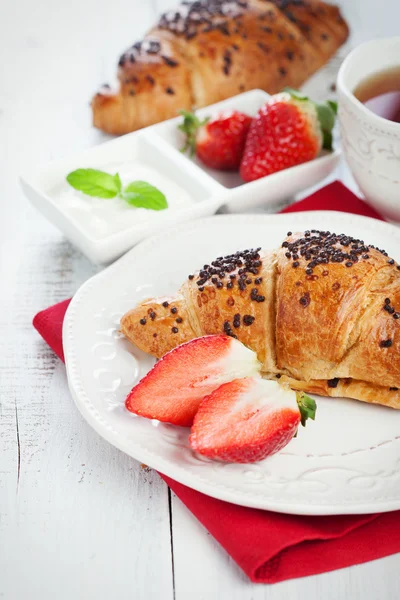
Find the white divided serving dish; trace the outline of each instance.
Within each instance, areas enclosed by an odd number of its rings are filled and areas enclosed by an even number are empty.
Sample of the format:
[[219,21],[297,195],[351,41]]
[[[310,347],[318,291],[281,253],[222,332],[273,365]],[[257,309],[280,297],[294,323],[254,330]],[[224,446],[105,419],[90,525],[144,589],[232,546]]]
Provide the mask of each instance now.
[[[78,153],[68,158],[53,162],[46,167],[21,176],[21,182],[24,192],[33,205],[49,220],[64,233],[67,238],[95,263],[110,263],[143,239],[171,225],[211,215],[224,205],[225,212],[247,212],[260,207],[271,209],[284,200],[319,182],[332,172],[338,163],[340,156],[339,150],[323,155],[311,161],[249,183],[242,182],[238,174],[215,171],[202,166],[200,162],[181,153],[182,137],[177,127],[182,118],[178,117],[123,136]],[[80,168],[94,168],[106,170],[113,164],[139,160],[178,185],[191,196],[193,203],[176,211],[163,211],[162,217],[149,214],[149,221],[129,224],[122,230],[105,232],[101,235],[92,235],[83,225],[78,213],[68,212],[57,200],[55,190],[65,182],[65,177],[70,171]],[[237,109],[254,116],[270,95],[260,90],[253,90],[197,111],[198,116],[214,115],[221,111]]]

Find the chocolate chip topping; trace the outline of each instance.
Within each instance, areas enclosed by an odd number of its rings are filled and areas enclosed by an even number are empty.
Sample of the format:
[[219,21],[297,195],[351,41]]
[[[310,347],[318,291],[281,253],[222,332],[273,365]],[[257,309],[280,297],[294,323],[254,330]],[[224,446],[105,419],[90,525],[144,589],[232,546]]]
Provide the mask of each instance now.
[[393,342],[391,339],[386,339],[388,340],[382,340],[380,343],[380,347],[383,348],[388,348],[392,346]]
[[202,33],[206,33],[213,30],[217,30],[226,36],[230,36],[231,32],[230,27],[232,18],[243,16],[245,10],[248,6],[248,2],[241,0],[198,0],[193,2],[183,1],[179,7],[178,11],[170,11],[163,14],[160,19],[158,25],[159,28],[168,30],[178,35],[182,35],[188,40],[192,39]]
[[[288,259],[293,261],[292,266],[295,268],[299,266],[299,256],[307,261],[304,266],[307,275],[311,275],[315,267],[320,264],[339,263],[343,263],[348,269],[361,260],[367,260],[371,257],[368,253],[372,247],[386,257],[388,256],[387,252],[381,248],[376,248],[372,245],[365,245],[364,241],[353,238],[344,234],[337,235],[328,231],[313,230],[304,232],[304,236],[292,241],[285,240],[282,244],[282,248],[285,248],[285,255]],[[395,265],[394,259],[389,259],[387,264]],[[292,236],[292,232],[288,232],[288,237]]]
[[255,317],[251,315],[244,315],[243,320],[244,325],[250,326],[255,320]]
[[328,387],[331,388],[336,388],[339,382],[339,378],[333,378],[335,379],[328,380]]
[[311,300],[309,291],[308,293],[307,291],[300,299],[299,301],[301,305],[305,308],[309,306]]
[[[255,249],[249,249],[225,256],[220,256],[209,265],[205,265],[199,272],[198,278],[196,282],[199,290],[206,284],[215,286],[218,289],[222,289],[226,283],[226,289],[233,289],[236,284],[240,291],[245,291],[249,285],[253,284],[253,279],[249,275],[258,275],[262,264],[259,253],[261,249],[260,247]],[[252,300],[262,301],[265,300],[264,296],[259,295],[257,290],[257,295],[251,297]],[[254,281],[262,282],[262,278],[260,277]],[[195,276],[188,276],[191,279]]]
[[225,321],[223,325],[223,331],[224,331],[226,335],[236,338],[238,337],[234,334],[229,321]]

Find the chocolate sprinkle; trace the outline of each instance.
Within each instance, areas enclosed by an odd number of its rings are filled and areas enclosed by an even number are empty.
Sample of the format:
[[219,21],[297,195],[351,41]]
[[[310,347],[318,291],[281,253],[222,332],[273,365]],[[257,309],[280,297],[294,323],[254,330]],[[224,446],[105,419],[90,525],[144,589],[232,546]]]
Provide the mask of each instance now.
[[177,61],[171,58],[164,55],[160,56],[165,63],[165,64],[171,67],[176,67],[180,64]]
[[255,318],[254,316],[248,315],[244,315],[243,319],[243,323],[248,326],[252,324],[254,322]]
[[328,380],[328,387],[331,388],[336,388],[339,382],[339,378],[334,378],[330,380]]
[[388,348],[392,346],[393,342],[391,339],[387,339],[380,342],[380,347],[383,348]]
[[200,34],[215,30],[220,31],[223,35],[230,36],[229,24],[232,18],[240,17],[244,14],[244,10],[248,7],[248,3],[242,0],[198,0],[189,2],[185,1],[181,2],[181,9],[175,12],[171,11],[163,14],[159,20],[158,27],[162,29],[166,29],[189,40]]
[[234,315],[233,324],[233,325],[235,328],[239,328],[240,326],[240,313],[239,315],[238,313]]
[[174,333],[178,333],[178,331],[179,331],[177,327],[173,326],[175,327],[172,327],[171,331]]
[[[370,257],[368,251],[375,246],[366,246],[363,240],[353,238],[344,234],[337,235],[328,231],[311,230],[304,233],[304,237],[300,237],[296,240],[290,242],[285,240],[282,244],[282,247],[287,249],[284,256],[297,262],[299,255],[305,258],[308,262],[303,266],[308,276],[311,272],[318,264],[341,263],[350,268],[362,258],[367,259]],[[377,248],[375,249],[384,256],[388,256],[384,250]],[[395,264],[393,259],[388,259],[389,264]],[[288,232],[288,237],[292,236],[292,232]]]
[[306,292],[300,299],[299,301],[301,305],[305,308],[309,306],[311,300],[310,297],[310,293],[308,292]]
[[141,318],[143,319],[140,319],[140,324],[142,325],[146,325],[146,321],[147,322],[145,318]]
[[225,321],[223,325],[223,329],[226,335],[236,338],[238,337],[234,334],[230,324],[229,321]]
[[170,304],[166,301],[165,300],[162,304],[163,307],[167,308],[169,305]]

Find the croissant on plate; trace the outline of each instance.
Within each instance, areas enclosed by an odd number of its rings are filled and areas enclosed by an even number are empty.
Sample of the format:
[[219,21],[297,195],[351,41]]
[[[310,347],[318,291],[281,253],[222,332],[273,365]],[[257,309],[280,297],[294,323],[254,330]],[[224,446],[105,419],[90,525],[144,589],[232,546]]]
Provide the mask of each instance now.
[[400,266],[382,250],[346,235],[338,235],[325,231],[313,230],[289,235],[277,251],[264,252],[259,248],[242,251],[217,259],[194,274],[190,274],[175,297],[163,297],[146,300],[123,316],[120,327],[123,334],[140,349],[158,358],[179,344],[203,335],[224,333],[236,337],[257,353],[264,375],[287,381],[293,389],[329,396],[353,398],[400,409]]
[[176,116],[179,110],[203,107],[251,89],[260,88],[272,94],[280,91],[286,86],[297,88],[312,74],[328,61],[348,36],[348,28],[337,7],[318,0],[201,0],[193,2],[181,2],[177,9],[164,14],[141,42],[137,42],[121,56],[118,69],[119,89],[113,92],[107,84],[92,99],[93,121],[95,126],[110,133],[123,134]]

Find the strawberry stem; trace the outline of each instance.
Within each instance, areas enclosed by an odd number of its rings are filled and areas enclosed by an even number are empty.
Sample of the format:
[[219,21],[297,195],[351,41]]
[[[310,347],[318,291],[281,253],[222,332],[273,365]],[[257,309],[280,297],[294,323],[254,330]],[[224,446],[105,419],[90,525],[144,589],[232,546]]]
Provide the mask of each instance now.
[[209,121],[209,117],[204,118],[206,119],[200,120],[194,113],[185,110],[181,110],[180,113],[184,118],[183,122],[177,128],[184,133],[186,137],[184,146],[181,148],[181,152],[185,153],[185,152],[189,151],[191,157],[194,155],[196,150],[196,142],[197,132],[199,128],[203,126]]
[[301,417],[301,423],[304,428],[308,419],[315,420],[316,413],[317,407],[316,403],[313,398],[312,398],[303,392],[296,392],[296,398],[300,413]]

